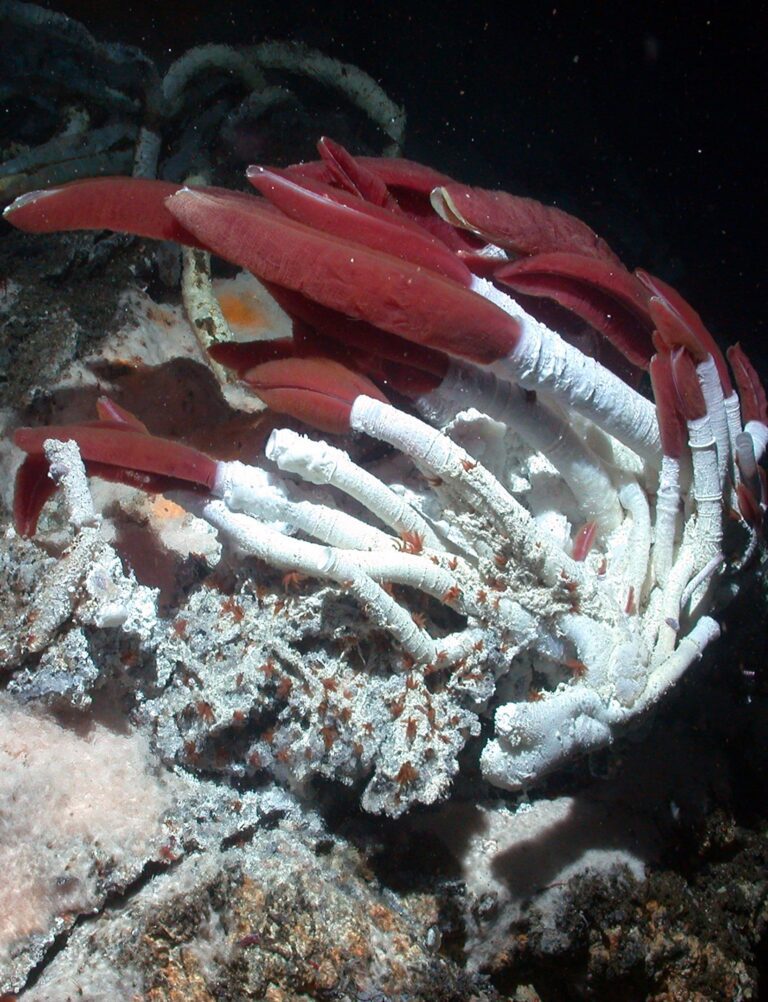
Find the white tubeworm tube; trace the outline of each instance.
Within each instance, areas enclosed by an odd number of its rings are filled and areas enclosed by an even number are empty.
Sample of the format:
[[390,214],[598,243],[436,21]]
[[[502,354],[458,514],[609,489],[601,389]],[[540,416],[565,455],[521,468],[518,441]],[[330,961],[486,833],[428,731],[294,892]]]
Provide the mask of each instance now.
[[453,360],[440,386],[417,401],[418,410],[429,420],[437,419],[442,426],[470,401],[473,407],[513,429],[532,449],[545,455],[570,487],[585,521],[596,521],[601,535],[606,536],[621,523],[621,511],[616,491],[601,462],[562,417],[521,387],[496,377],[493,373]]
[[718,568],[724,563],[724,557],[722,553],[718,553],[709,560],[705,565],[688,583],[682,595],[681,602],[681,607],[685,607],[688,602],[697,589],[710,579]]
[[616,700],[604,700],[595,690],[584,685],[565,687],[533,703],[507,703],[498,708],[495,717],[496,738],[485,746],[481,761],[484,778],[506,789],[515,790],[526,787],[577,753],[583,754],[604,746],[611,741],[616,728],[658,701],[679,679],[685,671],[719,635],[719,627],[713,619],[703,616],[658,670],[650,676],[640,697],[630,707]]
[[509,356],[494,363],[491,368],[500,377],[518,383],[524,387],[549,394],[561,405],[582,415],[622,442],[657,468],[661,463],[661,447],[655,406],[607,369],[566,342],[561,337],[525,312],[512,298],[502,293],[490,282],[476,278],[473,283],[473,290],[492,301],[520,323],[521,331],[519,340]]
[[702,616],[686,636],[682,638],[676,649],[650,674],[647,686],[640,699],[633,709],[637,713],[642,712],[661,698],[666,692],[670,690],[692,663],[701,657],[706,647],[720,636],[720,628],[716,621],[708,616]]
[[[750,435],[745,432],[741,432],[736,436],[735,445],[736,469],[739,483],[748,491],[761,512],[765,511],[767,501],[754,452],[754,441]],[[742,568],[752,558],[759,541],[759,535],[758,526],[748,524],[745,518],[745,523],[749,532],[749,543],[745,550],[735,563],[736,568]],[[736,504],[739,507],[740,500],[737,493]]]
[[713,357],[709,354],[706,359],[695,367],[707,410],[707,416],[716,445],[719,479],[722,490],[726,482],[731,465],[732,453],[727,415],[720,377]]
[[734,390],[724,401],[728,434],[732,456],[736,456],[736,441],[739,435],[743,433],[741,417],[741,411],[740,400]]
[[632,523],[627,544],[628,558],[624,576],[627,590],[626,610],[639,612],[643,598],[644,588],[648,573],[651,536],[650,512],[646,494],[637,483],[633,482],[621,487],[619,494],[620,501],[632,518]]
[[[357,552],[348,553],[348,559],[352,560],[374,580],[378,582],[386,582],[413,587],[445,602],[445,598],[456,586],[456,580],[451,573],[435,565],[427,558],[405,553]],[[448,604],[453,605],[463,611],[464,607],[459,595],[455,599],[451,599]]]
[[682,604],[682,598],[685,588],[695,569],[695,560],[694,551],[687,539],[681,547],[677,557],[668,575],[659,609],[659,618],[658,633],[651,661],[651,665],[654,670],[671,654],[675,645],[680,626],[679,622]]
[[74,440],[64,441],[48,438],[43,444],[44,454],[49,463],[49,475],[61,487],[68,516],[74,527],[78,530],[86,526],[97,526],[101,520],[94,507],[84,464],[77,444]]
[[424,518],[390,488],[350,459],[347,453],[322,441],[315,441],[288,429],[280,429],[272,432],[266,446],[266,455],[283,470],[297,474],[310,483],[330,485],[352,497],[388,526],[400,534],[407,533],[417,536],[423,546],[429,549],[441,550],[445,547]]
[[712,557],[720,552],[723,529],[722,523],[723,499],[719,475],[717,445],[708,416],[688,422],[689,444],[692,453],[693,471],[693,490],[697,512],[696,526],[693,543],[697,551],[697,569],[705,565]]
[[351,428],[392,444],[422,468],[450,485],[465,504],[487,516],[496,527],[508,536],[518,560],[552,585],[562,574],[577,582],[584,583],[583,568],[538,531],[529,512],[507,492],[495,478],[466,452],[433,427],[382,402],[366,396],[358,396],[352,407],[350,417]]
[[296,502],[288,500],[264,470],[235,461],[219,463],[213,493],[224,501],[231,510],[249,514],[289,531],[298,530],[332,545],[354,549],[370,550],[394,548],[400,541],[344,512],[313,502]]
[[653,542],[653,569],[655,578],[659,585],[664,586],[672,565],[677,524],[680,508],[680,461],[670,456],[663,456],[655,509],[656,515]]
[[752,437],[754,445],[754,451],[756,459],[759,462],[768,446],[768,426],[762,422],[758,421],[748,421],[743,430]]
[[314,577],[335,581],[358,601],[374,623],[391,633],[409,656],[418,664],[431,663],[435,657],[435,646],[428,634],[415,623],[410,614],[396,602],[352,559],[334,548],[291,538],[265,526],[250,516],[230,511],[223,501],[209,501],[202,506],[201,516],[221,532],[244,553],[256,557],[281,570],[296,571]]
[[753,483],[757,477],[757,472],[758,468],[754,450],[754,441],[750,435],[744,432],[740,432],[736,437],[735,442],[735,453],[737,461],[737,466],[743,481],[748,484]]

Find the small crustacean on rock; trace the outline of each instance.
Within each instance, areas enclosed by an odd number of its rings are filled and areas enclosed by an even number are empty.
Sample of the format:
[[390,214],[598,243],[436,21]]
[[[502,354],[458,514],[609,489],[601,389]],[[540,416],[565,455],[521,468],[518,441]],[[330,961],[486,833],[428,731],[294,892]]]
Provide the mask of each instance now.
[[[479,714],[494,715],[495,733],[481,753],[486,780],[511,790],[529,786],[556,766],[610,742],[618,728],[654,705],[720,633],[714,617],[720,585],[745,574],[760,538],[765,502],[764,478],[757,464],[768,441],[765,393],[742,350],[734,345],[725,360],[696,312],[665,282],[642,271],[630,272],[585,223],[525,198],[466,187],[427,167],[397,159],[356,158],[329,140],[321,140],[319,161],[278,170],[254,167],[247,174],[259,195],[116,177],[85,181],[19,197],[4,213],[11,224],[32,232],[105,227],[208,250],[256,275],[293,320],[292,339],[212,346],[214,361],[233,370],[271,407],[340,440],[336,444],[281,428],[266,443],[267,469],[216,460],[185,445],[156,437],[132,416],[104,399],[93,423],[18,430],[14,441],[28,455],[18,474],[15,515],[19,532],[33,534],[41,507],[53,491],[44,450],[48,439],[74,440],[90,473],[168,491],[242,553],[279,569],[291,583],[317,578],[358,603],[361,616],[392,641],[374,667],[434,693],[449,690],[463,712],[453,754],[478,727]],[[435,747],[416,743],[396,774],[406,803],[443,796],[445,785],[421,786]],[[409,704],[406,684],[390,706],[406,747],[435,710]],[[323,729],[324,755],[356,739],[348,711]],[[589,357],[570,342],[574,317],[603,336],[599,358]],[[373,666],[346,650],[343,677],[360,699]],[[356,436],[368,436],[390,447],[374,463],[358,464]],[[564,326],[559,334],[543,323],[555,302]],[[637,388],[649,374],[653,400]],[[332,672],[322,675],[328,693],[336,688]]]

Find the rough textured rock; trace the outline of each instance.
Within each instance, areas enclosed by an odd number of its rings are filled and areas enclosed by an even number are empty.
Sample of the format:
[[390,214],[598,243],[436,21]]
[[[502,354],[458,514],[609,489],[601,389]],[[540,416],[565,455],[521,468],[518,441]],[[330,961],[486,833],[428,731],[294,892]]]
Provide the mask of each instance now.
[[[254,999],[287,1000],[380,998],[414,1000],[474,998],[491,1002],[499,996],[478,977],[466,974],[428,948],[437,918],[435,899],[424,895],[405,902],[381,889],[367,872],[358,853],[304,821],[282,820],[263,827],[263,819],[223,839],[219,847],[199,845],[183,858],[166,861],[167,871],[147,875],[125,894],[118,908],[81,921],[68,938],[65,950],[52,959],[25,998],[39,1002],[70,997],[161,1000]],[[254,805],[230,800],[219,807],[246,816]],[[221,831],[236,824],[224,821]]]
[[100,911],[107,899],[135,880],[150,860],[158,857],[167,832],[163,823],[175,802],[174,782],[156,771],[146,739],[136,733],[118,733],[90,719],[60,723],[46,714],[23,707],[5,695],[0,696],[0,870],[5,875],[0,885],[0,965],[5,987],[19,986],[56,937],[70,929],[81,916]]

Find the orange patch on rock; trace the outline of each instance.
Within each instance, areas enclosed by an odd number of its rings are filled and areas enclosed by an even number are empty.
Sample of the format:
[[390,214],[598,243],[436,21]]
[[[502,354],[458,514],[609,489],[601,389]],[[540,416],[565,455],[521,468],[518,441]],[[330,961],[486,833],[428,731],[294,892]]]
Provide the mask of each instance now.
[[267,318],[262,307],[255,299],[231,293],[222,293],[219,297],[219,305],[229,325],[236,329],[246,330],[252,335],[267,327]]

